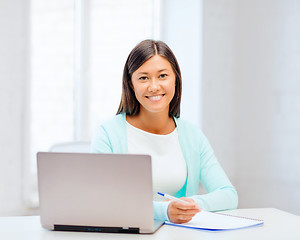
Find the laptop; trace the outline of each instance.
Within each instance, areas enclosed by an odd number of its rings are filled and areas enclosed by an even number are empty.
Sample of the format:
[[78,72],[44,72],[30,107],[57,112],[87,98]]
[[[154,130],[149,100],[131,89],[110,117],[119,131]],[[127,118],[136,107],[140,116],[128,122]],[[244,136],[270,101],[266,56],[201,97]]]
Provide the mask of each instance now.
[[154,221],[151,156],[147,155],[125,154],[110,154],[76,153],[40,152],[37,155],[38,182],[40,209],[40,219],[43,227],[50,230],[67,231],[101,232],[126,233],[153,233],[164,223],[161,221]]

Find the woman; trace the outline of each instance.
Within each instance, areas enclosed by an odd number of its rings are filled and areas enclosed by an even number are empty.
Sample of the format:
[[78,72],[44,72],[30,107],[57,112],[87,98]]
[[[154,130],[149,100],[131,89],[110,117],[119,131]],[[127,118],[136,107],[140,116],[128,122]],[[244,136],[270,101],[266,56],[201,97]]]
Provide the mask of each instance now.
[[[201,210],[213,211],[237,208],[238,199],[236,191],[219,164],[209,143],[201,131],[189,123],[180,118],[180,106],[182,85],[180,68],[173,53],[167,45],[161,41],[145,40],[140,43],[131,51],[125,64],[123,73],[122,94],[121,102],[116,116],[106,123],[100,126],[92,143],[92,152],[99,153],[135,153],[150,154],[152,158],[153,182],[154,193],[160,191],[184,199],[187,203],[176,201],[164,201],[154,195],[154,215],[156,219],[167,220],[177,223],[185,223],[191,220],[193,216]],[[208,193],[203,195],[197,195],[199,182],[201,182]]]

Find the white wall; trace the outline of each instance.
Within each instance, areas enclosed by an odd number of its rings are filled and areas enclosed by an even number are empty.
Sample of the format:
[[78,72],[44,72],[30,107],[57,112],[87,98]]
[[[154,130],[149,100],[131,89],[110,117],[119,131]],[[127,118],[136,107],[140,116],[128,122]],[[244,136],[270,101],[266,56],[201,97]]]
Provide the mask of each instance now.
[[202,114],[203,130],[215,151],[215,153],[221,164],[232,181],[235,182],[236,174],[236,156],[234,143],[235,139],[235,131],[234,114],[235,110],[234,103],[235,101],[233,93],[234,89],[234,84],[233,82],[235,70],[235,41],[236,7],[232,4],[233,0],[223,1],[215,1],[217,0],[207,1],[203,0],[203,57],[202,86],[202,94],[203,110]]
[[22,158],[24,155],[23,147],[24,143],[24,135],[26,135],[26,130],[25,126],[26,122],[24,116],[26,98],[25,94],[27,89],[29,65],[28,50],[28,39],[29,15],[28,11],[29,5],[29,0],[2,0],[0,3],[0,112],[0,150],[1,154],[0,163],[0,215],[9,215],[20,214],[22,210]]
[[217,155],[227,160],[234,159],[235,171],[233,181],[238,189],[240,201],[239,207],[274,207],[295,213],[300,215],[300,179],[298,175],[300,171],[300,120],[300,19],[300,1],[287,0],[254,0],[250,1],[230,0],[225,1],[217,0],[204,0],[204,35],[203,108],[203,123],[204,129],[216,150]]
[[[199,94],[201,91],[201,78],[202,64],[201,60],[202,50],[202,4],[202,0],[191,0],[187,1],[179,0],[161,0],[162,4],[161,17],[161,40],[167,43],[174,53],[179,63],[181,69],[183,86],[182,89],[181,117],[188,120],[197,126],[201,126],[201,95]],[[191,102],[194,102],[193,106],[191,106]]]

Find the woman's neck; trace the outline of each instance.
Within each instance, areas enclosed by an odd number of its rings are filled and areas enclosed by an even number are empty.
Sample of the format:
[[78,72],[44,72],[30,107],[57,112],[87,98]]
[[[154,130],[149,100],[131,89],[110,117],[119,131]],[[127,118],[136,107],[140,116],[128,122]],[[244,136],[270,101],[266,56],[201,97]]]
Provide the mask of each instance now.
[[168,114],[162,113],[149,113],[141,112],[137,115],[133,116],[126,116],[126,121],[135,127],[136,127],[140,129],[151,133],[165,135],[170,133],[173,132],[176,126],[174,120],[174,119],[169,117]]

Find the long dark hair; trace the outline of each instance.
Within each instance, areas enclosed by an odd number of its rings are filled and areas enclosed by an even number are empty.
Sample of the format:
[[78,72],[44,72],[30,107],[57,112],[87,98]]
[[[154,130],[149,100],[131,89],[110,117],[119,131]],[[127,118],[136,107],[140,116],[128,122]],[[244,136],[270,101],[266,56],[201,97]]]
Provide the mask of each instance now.
[[181,72],[177,60],[175,56],[169,47],[164,42],[160,41],[149,40],[145,40],[136,45],[130,53],[125,64],[123,72],[122,91],[122,95],[120,104],[118,109],[117,114],[121,113],[125,113],[131,116],[139,114],[140,108],[140,104],[136,98],[133,90],[131,86],[131,79],[132,75],[142,64],[155,55],[159,55],[165,58],[170,64],[175,74],[176,79],[175,82],[175,93],[173,98],[170,103],[169,112],[169,117],[180,117],[180,106],[182,89],[182,85]]

